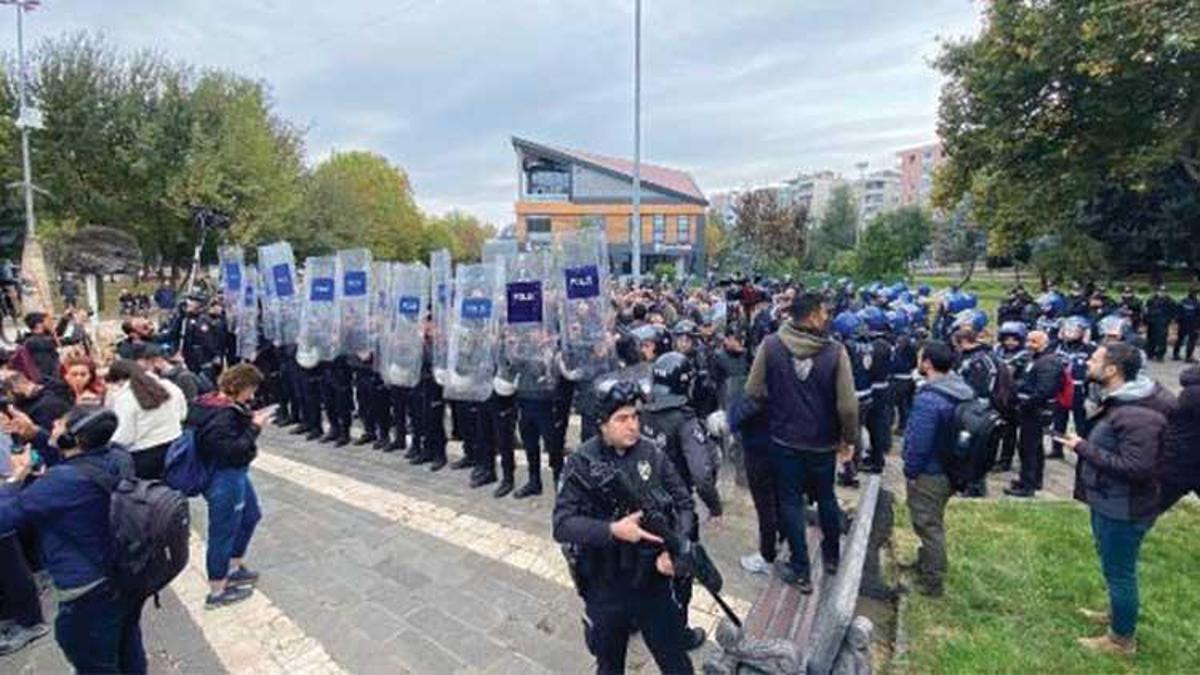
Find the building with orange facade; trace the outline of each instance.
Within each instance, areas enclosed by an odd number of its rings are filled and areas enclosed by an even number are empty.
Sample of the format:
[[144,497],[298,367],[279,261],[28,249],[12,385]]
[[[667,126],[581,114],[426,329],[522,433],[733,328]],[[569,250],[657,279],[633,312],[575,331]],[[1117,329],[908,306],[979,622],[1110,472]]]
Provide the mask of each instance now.
[[640,229],[643,271],[647,272],[664,263],[675,265],[678,272],[701,274],[705,272],[705,233],[707,200],[691,176],[685,172],[645,163],[641,164],[641,228],[633,228],[632,201],[633,163],[628,160],[550,146],[512,137],[517,163],[517,182],[515,235],[521,247],[549,246],[555,233],[585,226],[602,227],[606,233],[613,272],[627,275],[631,270],[632,232]]
[[905,206],[913,205],[928,206],[931,198],[933,176],[935,171],[945,160],[942,143],[937,142],[896,152],[900,165],[900,205]]

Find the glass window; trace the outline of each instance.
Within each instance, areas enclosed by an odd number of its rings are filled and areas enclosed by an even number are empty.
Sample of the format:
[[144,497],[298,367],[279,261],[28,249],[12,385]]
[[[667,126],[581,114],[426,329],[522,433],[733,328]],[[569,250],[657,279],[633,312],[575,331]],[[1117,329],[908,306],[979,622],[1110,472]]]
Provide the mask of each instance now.
[[526,220],[527,234],[547,234],[551,233],[551,219],[546,216],[528,216]]
[[677,217],[677,234],[676,238],[678,243],[688,243],[690,238],[690,232],[689,217],[685,215],[681,215]]
[[658,244],[663,243],[665,239],[665,216],[662,214],[656,214],[652,216],[653,229],[652,232],[652,239],[653,243]]

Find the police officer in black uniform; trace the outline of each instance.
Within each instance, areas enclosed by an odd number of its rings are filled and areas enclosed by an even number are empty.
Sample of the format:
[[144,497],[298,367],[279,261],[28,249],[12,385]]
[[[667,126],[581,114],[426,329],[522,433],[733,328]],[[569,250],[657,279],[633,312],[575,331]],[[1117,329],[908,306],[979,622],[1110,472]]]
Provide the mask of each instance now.
[[172,324],[169,334],[170,341],[179,345],[186,365],[190,371],[203,375],[211,381],[216,382],[224,352],[225,333],[221,323],[203,312],[206,300],[203,296],[193,295],[186,299],[182,314]]
[[[1169,327],[1175,317],[1177,310],[1176,303],[1167,295],[1165,287],[1159,286],[1146,304],[1144,318],[1147,328],[1147,351],[1150,359],[1161,362],[1164,360],[1167,350],[1167,340]],[[1136,331],[1138,325],[1135,319],[1134,328]]]
[[[717,445],[712,442],[704,425],[690,402],[689,394],[695,382],[696,376],[692,363],[683,355],[677,352],[670,352],[656,359],[653,368],[653,381],[650,400],[645,406],[642,427],[643,436],[650,441],[671,460],[677,472],[690,492],[694,489],[707,508],[711,518],[720,518],[723,511],[717,484],[717,474],[720,461]],[[676,579],[676,598],[680,606],[681,616],[685,623],[692,592],[692,581],[689,577]],[[702,628],[692,628],[686,638],[690,650],[702,645],[706,637]],[[688,533],[692,542],[699,541],[698,526]]]
[[553,538],[564,546],[579,593],[585,602],[585,641],[597,660],[597,673],[623,673],[628,642],[633,629],[639,629],[659,669],[665,673],[693,673],[693,668],[685,648],[685,629],[671,582],[677,571],[686,572],[686,557],[672,557],[662,547],[663,539],[642,528],[643,511],[629,513],[614,500],[611,486],[616,480],[635,487],[641,494],[665,494],[673,508],[663,515],[674,538],[687,542],[695,526],[694,504],[688,489],[665,454],[641,436],[639,405],[645,400],[641,388],[632,382],[618,381],[600,393],[600,435],[583,444],[567,461],[553,514]]
[[1200,299],[1198,295],[1200,291],[1197,287],[1191,286],[1186,297],[1178,301],[1176,314],[1178,325],[1178,330],[1173,352],[1173,360],[1180,361],[1181,348],[1186,344],[1186,350],[1185,355],[1187,363],[1195,363],[1194,355],[1196,347],[1198,334],[1200,330]]

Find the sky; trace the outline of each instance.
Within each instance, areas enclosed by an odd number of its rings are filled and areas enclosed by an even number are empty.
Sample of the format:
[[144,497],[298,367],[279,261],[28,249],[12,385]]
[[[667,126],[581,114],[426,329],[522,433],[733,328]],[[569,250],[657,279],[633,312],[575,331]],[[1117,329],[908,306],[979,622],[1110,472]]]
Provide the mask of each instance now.
[[[369,150],[383,155],[408,173],[420,208],[435,214],[458,208],[501,226],[511,222],[517,181],[511,136],[610,155],[633,157],[633,0],[90,0],[44,0],[42,8],[26,16],[26,44],[74,30],[102,33],[119,49],[152,49],[197,66],[230,70],[268,82],[277,114],[306,130],[306,151],[313,164],[335,151]],[[831,169],[856,176],[855,163],[869,161],[870,170],[894,167],[896,150],[934,140],[940,76],[930,66],[942,40],[958,39],[978,31],[981,0],[643,0],[642,109],[643,160],[689,171],[705,192],[778,182],[804,171]]]

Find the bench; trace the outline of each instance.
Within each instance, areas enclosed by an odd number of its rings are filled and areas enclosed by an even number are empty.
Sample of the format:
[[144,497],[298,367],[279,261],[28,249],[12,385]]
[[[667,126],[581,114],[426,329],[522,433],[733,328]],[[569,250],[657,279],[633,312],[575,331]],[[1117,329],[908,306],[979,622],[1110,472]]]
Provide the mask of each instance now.
[[722,651],[704,663],[704,672],[710,675],[736,675],[748,673],[764,673],[772,675],[824,675],[830,673],[841,675],[869,675],[871,668],[869,649],[874,628],[867,617],[853,617],[865,573],[868,587],[878,586],[878,547],[890,537],[892,498],[881,487],[881,476],[871,475],[864,482],[848,533],[843,536],[841,562],[837,574],[831,577],[824,574],[820,558],[820,531],[810,523],[806,532],[814,590],[811,595],[804,595],[772,574],[766,588],[758,595],[740,629],[726,619],[718,625],[715,638]]

